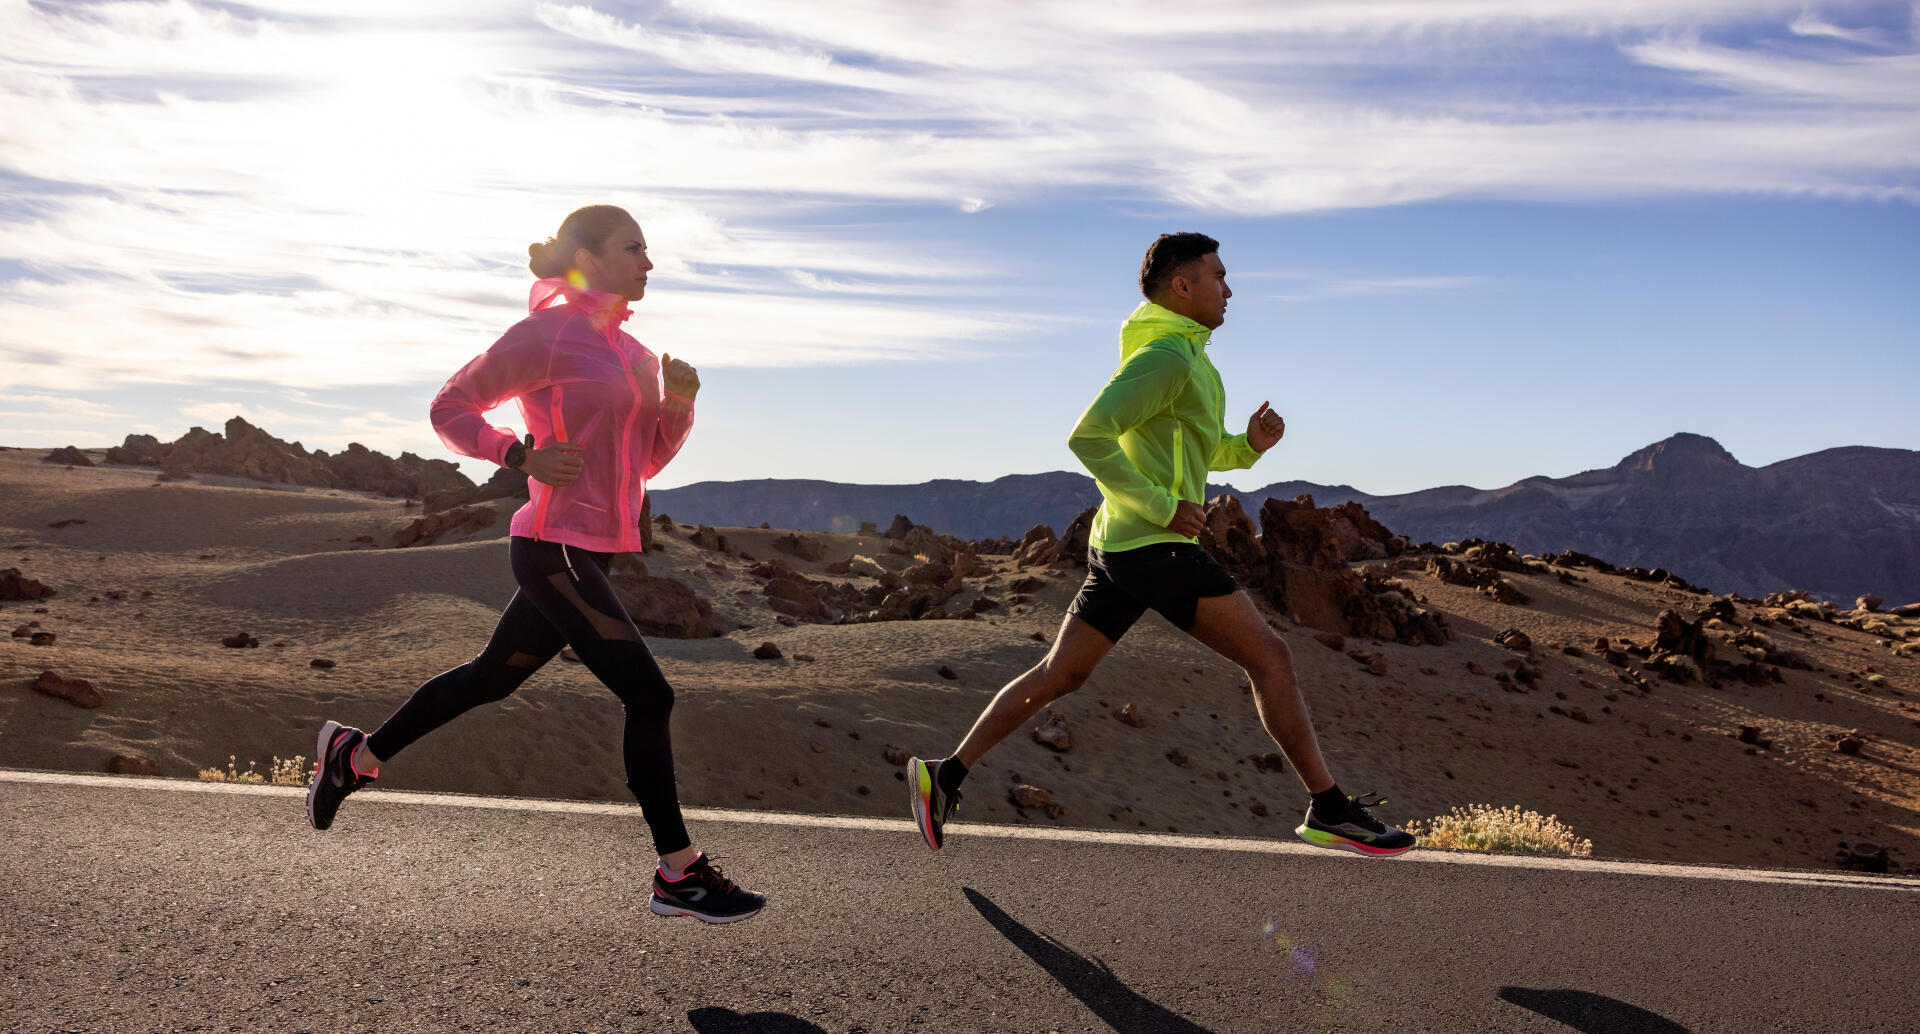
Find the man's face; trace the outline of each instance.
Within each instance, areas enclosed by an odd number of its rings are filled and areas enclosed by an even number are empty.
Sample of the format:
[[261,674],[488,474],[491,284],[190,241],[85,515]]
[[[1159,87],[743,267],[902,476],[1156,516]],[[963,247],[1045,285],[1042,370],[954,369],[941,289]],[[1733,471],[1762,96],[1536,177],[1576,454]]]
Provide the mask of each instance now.
[[1188,316],[1209,329],[1218,328],[1224,321],[1228,300],[1233,295],[1226,281],[1226,272],[1218,253],[1210,253],[1188,263],[1174,278],[1173,290],[1186,304]]

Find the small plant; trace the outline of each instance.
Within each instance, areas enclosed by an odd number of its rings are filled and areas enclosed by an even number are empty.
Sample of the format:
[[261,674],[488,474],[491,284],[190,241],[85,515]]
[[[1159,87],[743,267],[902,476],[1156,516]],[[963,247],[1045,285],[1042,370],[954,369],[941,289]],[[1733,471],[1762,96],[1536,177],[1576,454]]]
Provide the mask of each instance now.
[[224,770],[218,767],[200,769],[197,774],[199,779],[206,781],[294,786],[304,786],[310,783],[314,773],[313,768],[306,765],[304,757],[299,755],[284,760],[278,756],[274,756],[267,773],[263,774],[256,770],[257,762],[250,761],[248,767],[244,771],[237,769],[237,758],[230,754],[228,766]]
[[1470,804],[1430,820],[1413,822],[1406,828],[1423,846],[1444,849],[1551,856],[1591,857],[1593,844],[1590,840],[1578,838],[1570,827],[1558,821],[1556,816],[1545,816],[1513,806],[1499,808],[1481,804]]

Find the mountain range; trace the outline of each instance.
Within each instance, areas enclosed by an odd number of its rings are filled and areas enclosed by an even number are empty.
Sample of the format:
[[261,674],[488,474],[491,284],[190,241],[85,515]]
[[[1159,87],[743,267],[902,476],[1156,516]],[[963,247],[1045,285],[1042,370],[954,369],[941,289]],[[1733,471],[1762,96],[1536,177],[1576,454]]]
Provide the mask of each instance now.
[[[1560,478],[1533,476],[1495,490],[1450,485],[1397,495],[1372,495],[1348,486],[1284,480],[1252,491],[1210,485],[1208,495],[1236,494],[1250,513],[1266,499],[1312,495],[1321,506],[1356,500],[1387,527],[1416,541],[1440,542],[1475,537],[1507,542],[1526,553],[1578,550],[1624,566],[1663,567],[1717,591],[1754,596],[1795,587],[1835,600],[1873,593],[1891,601],[1920,600],[1920,451],[1866,447],[1834,448],[1756,468],[1744,465],[1711,438],[1683,432],[1634,452],[1612,466]],[[1006,476],[989,482],[939,480],[907,485],[868,485],[793,479],[705,482],[651,492],[653,510],[685,523],[850,532],[869,520],[884,527],[895,513],[964,539],[1018,536],[1037,523],[1062,528],[1081,510],[1101,500],[1091,477],[1068,472]]]

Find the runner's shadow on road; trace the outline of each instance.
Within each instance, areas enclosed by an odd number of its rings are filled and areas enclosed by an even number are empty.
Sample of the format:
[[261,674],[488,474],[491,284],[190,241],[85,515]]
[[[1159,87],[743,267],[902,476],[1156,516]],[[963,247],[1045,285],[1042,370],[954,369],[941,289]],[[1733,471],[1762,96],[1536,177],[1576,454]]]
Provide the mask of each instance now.
[[1052,938],[1039,935],[1012,918],[983,895],[970,888],[962,888],[967,899],[991,925],[1119,1034],[1211,1034],[1205,1029],[1134,992],[1115,977],[1104,964],[1081,955]]
[[1689,1029],[1642,1008],[1595,993],[1566,989],[1536,989],[1508,986],[1498,991],[1499,998],[1559,1022],[1584,1034],[1690,1034]]
[[688,1012],[688,1021],[700,1034],[827,1034],[824,1030],[813,1023],[787,1013],[765,1012],[742,1014],[731,1009],[716,1007],[705,1007]]

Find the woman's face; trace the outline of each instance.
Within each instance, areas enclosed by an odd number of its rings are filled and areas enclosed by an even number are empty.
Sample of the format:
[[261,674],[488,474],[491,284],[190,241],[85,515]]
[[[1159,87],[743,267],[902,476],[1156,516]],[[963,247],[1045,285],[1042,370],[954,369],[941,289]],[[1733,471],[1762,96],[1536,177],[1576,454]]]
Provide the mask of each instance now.
[[636,223],[629,221],[609,237],[597,255],[583,248],[576,253],[577,266],[593,289],[617,294],[631,301],[639,301],[644,295],[648,271],[655,267],[648,258],[645,238]]

